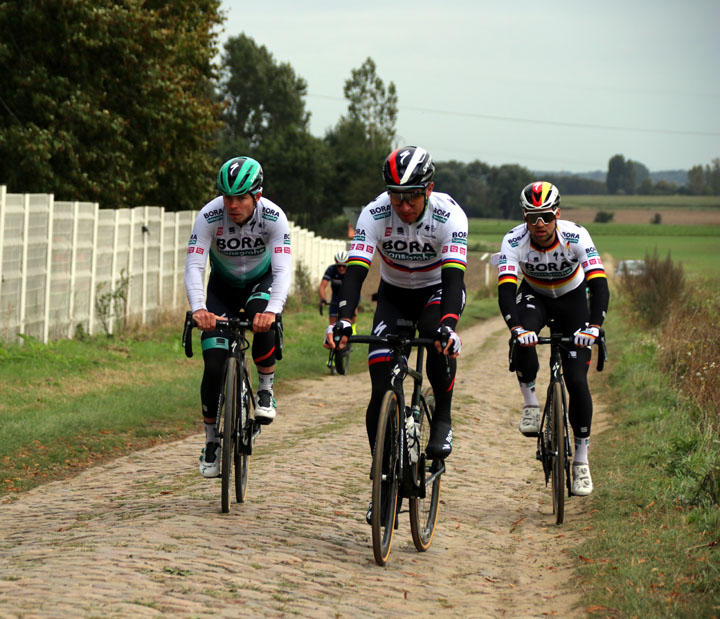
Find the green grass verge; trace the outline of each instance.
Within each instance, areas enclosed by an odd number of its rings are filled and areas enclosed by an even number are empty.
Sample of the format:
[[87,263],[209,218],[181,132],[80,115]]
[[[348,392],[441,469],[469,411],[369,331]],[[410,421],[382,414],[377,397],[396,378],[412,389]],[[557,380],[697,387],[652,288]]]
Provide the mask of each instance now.
[[585,541],[577,550],[584,607],[593,615],[617,617],[717,617],[720,613],[720,510],[700,489],[700,479],[709,469],[709,463],[720,461],[720,443],[716,436],[701,436],[690,408],[659,372],[655,357],[656,344],[641,333],[628,327],[620,316],[611,316],[607,324],[612,361],[606,391],[594,394],[609,401],[612,420],[609,430],[593,435],[592,456],[595,491],[589,499],[591,522]]

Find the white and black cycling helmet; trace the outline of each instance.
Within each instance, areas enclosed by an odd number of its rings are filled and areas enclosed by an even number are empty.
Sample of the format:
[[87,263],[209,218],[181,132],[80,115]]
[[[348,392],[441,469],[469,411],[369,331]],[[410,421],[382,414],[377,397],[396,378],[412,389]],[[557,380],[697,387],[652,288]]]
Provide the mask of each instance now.
[[348,258],[348,252],[341,250],[336,253],[334,259],[335,257],[335,264],[341,266],[347,266]]
[[539,212],[551,212],[555,214],[560,205],[560,196],[558,188],[549,182],[539,181],[527,185],[521,192],[520,203],[522,209],[525,215]]
[[397,149],[390,153],[383,164],[383,177],[388,190],[401,192],[410,189],[425,189],[433,179],[435,168],[431,155],[421,147],[413,146],[406,146]]

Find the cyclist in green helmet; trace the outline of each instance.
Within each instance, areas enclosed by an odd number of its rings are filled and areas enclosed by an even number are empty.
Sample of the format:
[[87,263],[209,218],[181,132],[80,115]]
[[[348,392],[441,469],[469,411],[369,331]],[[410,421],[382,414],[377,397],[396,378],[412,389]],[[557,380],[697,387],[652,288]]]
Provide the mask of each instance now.
[[[201,387],[202,409],[206,433],[206,443],[200,459],[200,473],[207,478],[219,475],[219,442],[215,426],[223,369],[228,352],[228,341],[216,327],[216,317],[236,317],[242,308],[253,325],[252,357],[256,365],[259,379],[257,394],[256,420],[269,425],[277,415],[273,388],[275,364],[280,352],[276,347],[278,323],[276,316],[282,311],[289,291],[291,272],[291,246],[287,217],[279,206],[262,196],[263,172],[261,165],[249,156],[233,157],[223,164],[218,173],[217,184],[221,195],[208,202],[197,216],[189,242],[185,273],[187,295],[194,319],[203,333],[201,338],[204,363],[204,372]],[[211,269],[206,295],[204,284],[204,270],[209,256]]]

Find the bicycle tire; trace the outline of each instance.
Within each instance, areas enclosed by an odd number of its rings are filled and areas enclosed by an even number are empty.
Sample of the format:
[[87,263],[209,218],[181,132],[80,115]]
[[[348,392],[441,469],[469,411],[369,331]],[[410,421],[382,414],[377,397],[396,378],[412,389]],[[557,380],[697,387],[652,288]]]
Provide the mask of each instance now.
[[254,406],[252,396],[252,382],[251,365],[248,359],[245,360],[239,383],[241,385],[239,403],[237,423],[239,440],[235,444],[234,456],[235,472],[235,489],[237,502],[242,503],[246,500],[249,466],[249,454],[251,450],[246,447],[251,443],[254,417]]
[[435,408],[435,401],[433,389],[429,387],[423,391],[420,403],[419,435],[420,439],[420,456],[413,468],[418,484],[421,484],[420,492],[421,496],[410,497],[409,504],[411,531],[414,544],[418,552],[424,552],[430,547],[436,527],[439,509],[439,500],[441,489],[441,476],[437,476],[428,486],[426,479],[435,473],[435,461],[428,463],[423,455],[429,440],[431,423]]
[[228,513],[230,509],[230,485],[234,460],[234,449],[237,408],[237,360],[230,355],[226,362],[223,412],[222,417],[223,422],[221,430],[222,434],[221,467],[221,508],[223,513]]
[[342,351],[336,350],[334,357],[334,368],[338,375],[346,375],[349,366],[350,352],[350,348],[349,343]]
[[565,464],[566,458],[566,449],[564,415],[564,409],[562,388],[561,383],[557,382],[553,385],[552,394],[552,451],[553,455],[552,474],[553,509],[556,519],[556,524],[562,524],[564,520],[564,504],[566,484],[566,468]]
[[371,519],[373,550],[377,565],[385,565],[389,557],[395,525],[399,486],[399,475],[400,445],[398,440],[400,431],[400,414],[397,396],[393,391],[388,391],[383,398],[380,410],[373,461],[372,497],[373,507]]

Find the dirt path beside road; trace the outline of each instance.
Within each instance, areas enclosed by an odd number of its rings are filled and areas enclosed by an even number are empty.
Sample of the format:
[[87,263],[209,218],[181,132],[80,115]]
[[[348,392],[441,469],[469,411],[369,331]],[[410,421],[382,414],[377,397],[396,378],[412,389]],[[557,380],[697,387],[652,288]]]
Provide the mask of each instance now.
[[[420,554],[413,547],[407,513],[402,515],[387,568],[374,564],[370,533],[363,517],[370,493],[369,456],[363,416],[370,389],[367,374],[300,381],[292,394],[278,398],[279,418],[260,435],[252,461],[247,502],[220,514],[220,481],[199,478],[196,465],[202,441],[201,435],[141,452],[84,472],[73,479],[46,484],[0,506],[0,617],[92,616],[113,617],[307,616],[320,617],[407,616],[517,617],[568,616],[579,595],[567,587],[575,559],[569,551],[580,533],[553,524],[550,491],[545,489],[533,439],[525,439],[516,429],[520,400],[514,376],[507,371],[507,331],[499,318],[465,330],[454,407],[454,448],[443,483],[439,524],[430,551]],[[567,521],[582,520],[587,509],[580,498],[568,500]],[[352,363],[365,363],[357,346]]]

